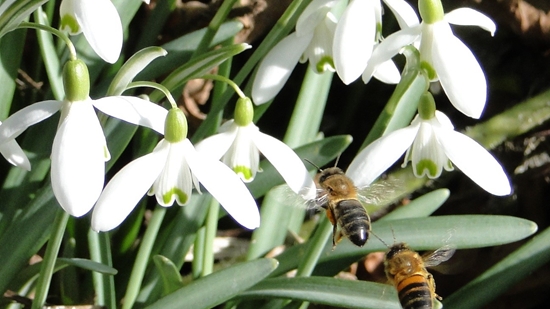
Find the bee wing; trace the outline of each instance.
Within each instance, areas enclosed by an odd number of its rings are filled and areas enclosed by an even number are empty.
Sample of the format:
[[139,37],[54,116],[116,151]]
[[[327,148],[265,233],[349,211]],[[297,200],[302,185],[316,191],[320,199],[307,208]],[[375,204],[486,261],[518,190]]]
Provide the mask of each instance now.
[[324,190],[315,188],[314,190],[317,192],[317,197],[312,199],[306,199],[301,195],[294,192],[288,185],[284,184],[275,187],[270,190],[271,194],[275,196],[275,200],[281,204],[289,206],[294,206],[309,209],[317,209],[322,207],[327,202],[327,198],[326,194]]
[[401,181],[395,179],[390,180],[380,180],[368,185],[361,187],[357,187],[358,198],[363,202],[367,204],[380,205],[392,202],[386,199],[392,195],[393,191],[394,193],[400,185]]
[[452,245],[446,245],[432,252],[422,256],[426,267],[431,267],[436,266],[450,259],[455,252],[456,251],[456,247]]

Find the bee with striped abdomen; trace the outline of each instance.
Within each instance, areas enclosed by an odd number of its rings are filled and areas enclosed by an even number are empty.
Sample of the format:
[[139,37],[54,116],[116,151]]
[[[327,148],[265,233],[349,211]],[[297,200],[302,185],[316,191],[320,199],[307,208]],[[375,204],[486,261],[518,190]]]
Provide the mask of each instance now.
[[435,292],[435,282],[432,275],[428,272],[426,268],[438,265],[443,262],[447,261],[455,253],[455,248],[451,246],[447,245],[433,252],[422,256],[408,247],[405,243],[397,243],[390,247],[386,255],[384,263],[386,275],[396,288],[399,296],[400,303],[404,309],[432,309],[434,300],[439,297]]

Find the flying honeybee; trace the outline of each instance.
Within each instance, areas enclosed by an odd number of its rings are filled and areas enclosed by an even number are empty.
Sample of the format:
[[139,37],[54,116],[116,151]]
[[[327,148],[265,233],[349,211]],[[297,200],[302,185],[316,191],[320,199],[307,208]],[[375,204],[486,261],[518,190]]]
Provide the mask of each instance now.
[[[361,247],[367,242],[371,228],[371,220],[364,207],[359,200],[361,196],[358,192],[352,180],[346,176],[340,168],[333,167],[322,170],[317,176],[316,179],[320,189],[316,203],[321,207],[326,209],[326,213],[330,221],[333,225],[333,247],[344,236],[348,237],[353,244]],[[337,227],[340,226],[339,234]]]
[[435,282],[432,275],[428,272],[426,268],[435,266],[448,260],[455,253],[455,248],[449,245],[447,245],[431,253],[422,256],[408,247],[405,243],[397,243],[390,247],[386,255],[384,263],[385,267],[385,272],[388,278],[393,284],[397,290],[400,302],[404,309],[432,309],[435,298],[441,299],[435,292]]

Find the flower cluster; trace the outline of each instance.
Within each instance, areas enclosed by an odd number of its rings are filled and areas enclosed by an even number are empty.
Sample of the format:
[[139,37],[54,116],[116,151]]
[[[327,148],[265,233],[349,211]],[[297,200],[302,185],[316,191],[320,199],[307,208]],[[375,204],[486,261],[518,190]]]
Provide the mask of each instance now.
[[[301,159],[284,143],[262,132],[253,122],[254,106],[272,100],[283,86],[298,62],[308,62],[311,69],[320,74],[329,71],[336,72],[346,85],[361,77],[366,84],[373,76],[386,83],[399,83],[401,76],[392,58],[406,46],[414,46],[421,57],[417,70],[430,82],[439,82],[453,105],[468,117],[479,118],[485,106],[487,85],[483,71],[471,51],[453,33],[449,24],[476,25],[494,34],[496,26],[488,17],[474,10],[462,8],[445,14],[440,0],[419,0],[421,22],[409,3],[402,0],[383,0],[396,19],[401,29],[385,38],[382,34],[382,2],[378,0],[352,0],[340,15],[334,11],[340,0],[313,0],[298,18],[294,31],[275,45],[259,65],[251,91],[252,100],[242,94],[235,107],[234,118],[221,126],[218,133],[203,140],[194,147],[187,137],[187,125],[184,114],[173,104],[169,111],[146,100],[131,96],[113,95],[91,100],[89,76],[86,65],[73,52],[63,71],[65,99],[42,101],[23,108],[6,119],[0,126],[0,152],[11,164],[30,170],[29,159],[14,140],[30,126],[42,121],[60,111],[61,115],[51,154],[51,179],[53,191],[61,207],[73,216],[82,216],[94,208],[91,227],[99,232],[113,229],[122,222],[145,193],[155,196],[159,206],[187,205],[194,187],[200,193],[202,184],[239,223],[250,229],[259,227],[259,213],[252,196],[244,184],[253,181],[260,170],[260,153],[275,167],[292,190],[306,199],[315,198],[315,185]],[[347,174],[356,181],[358,186],[368,185],[405,153],[405,166],[410,160],[416,177],[438,178],[444,170],[453,170],[453,163],[483,188],[494,195],[508,195],[511,189],[502,167],[482,146],[455,130],[448,117],[436,109],[432,95],[426,91],[418,101],[418,113],[409,126],[386,134],[361,151],[349,167]],[[82,33],[96,54],[108,63],[115,63],[120,56],[123,40],[122,22],[111,0],[62,0],[60,7],[60,30],[73,35]],[[151,153],[133,161],[118,172],[104,189],[105,163],[110,157],[106,139],[94,108],[110,116],[152,129],[165,136]]]

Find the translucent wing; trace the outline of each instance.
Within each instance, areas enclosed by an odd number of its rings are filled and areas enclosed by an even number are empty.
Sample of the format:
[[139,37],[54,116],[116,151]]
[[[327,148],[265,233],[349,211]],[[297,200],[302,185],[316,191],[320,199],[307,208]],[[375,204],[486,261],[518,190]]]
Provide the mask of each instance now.
[[358,198],[363,202],[367,204],[378,205],[388,204],[392,202],[391,197],[395,195],[393,194],[396,190],[402,186],[402,181],[396,179],[386,180],[379,180],[369,185],[357,188]]
[[308,209],[316,209],[323,208],[327,201],[327,196],[325,191],[321,189],[315,189],[317,192],[317,197],[313,199],[306,199],[301,195],[294,192],[287,184],[277,186],[270,190],[270,192],[274,197],[276,201],[283,205],[289,206],[300,207]]
[[455,252],[456,251],[456,247],[452,245],[446,245],[430,253],[423,255],[423,259],[426,267],[431,267],[436,266],[450,259]]

